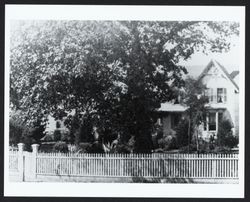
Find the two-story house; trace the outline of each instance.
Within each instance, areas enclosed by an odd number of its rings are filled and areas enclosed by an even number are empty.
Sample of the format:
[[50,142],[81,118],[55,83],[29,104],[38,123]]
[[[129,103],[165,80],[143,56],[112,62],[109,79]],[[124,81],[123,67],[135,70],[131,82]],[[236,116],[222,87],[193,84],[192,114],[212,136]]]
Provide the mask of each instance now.
[[[211,60],[207,66],[204,69],[197,79],[206,85],[207,90],[204,93],[209,97],[209,102],[207,105],[208,113],[206,119],[203,124],[203,130],[202,135],[204,139],[209,139],[211,135],[216,136],[218,132],[219,123],[222,119],[226,119],[230,121],[233,128],[233,133],[238,136],[239,128],[239,89],[238,85],[239,71],[235,71],[229,74],[225,68],[215,60]],[[164,103],[159,110],[161,114],[161,122],[163,126],[163,131],[166,136],[169,133],[174,132],[173,130],[177,125],[184,112],[188,108],[179,104]]]
[[[233,133],[238,136],[239,128],[239,89],[238,85],[239,77],[239,71],[233,71],[230,75],[225,68],[215,60],[211,60],[208,64],[199,75],[197,79],[201,80],[205,84],[207,88],[206,92],[203,92],[209,97],[209,102],[207,106],[209,112],[207,115],[206,120],[203,124],[203,130],[202,135],[204,139],[209,139],[212,134],[216,137],[219,127],[219,123],[221,119],[227,119],[231,122],[233,129]],[[186,111],[187,107],[180,104],[168,103],[162,103],[159,112],[160,117],[159,121],[163,127],[163,131],[164,135],[173,134],[175,133],[174,129],[178,124],[180,120],[183,116],[185,111]],[[54,131],[56,128],[56,121],[51,117],[49,117],[47,131]],[[61,128],[65,128],[64,126]]]

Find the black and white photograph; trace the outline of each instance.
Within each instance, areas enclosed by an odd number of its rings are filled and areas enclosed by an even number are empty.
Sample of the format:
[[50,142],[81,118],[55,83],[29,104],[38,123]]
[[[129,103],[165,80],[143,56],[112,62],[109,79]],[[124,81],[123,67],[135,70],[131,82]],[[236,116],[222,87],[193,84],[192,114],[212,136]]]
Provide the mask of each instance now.
[[[100,6],[80,6],[76,8],[69,6],[47,6],[48,10],[41,6],[7,6],[6,28],[5,107],[6,128],[5,133],[5,191],[6,195],[30,195],[21,188],[33,186],[31,195],[46,195],[46,188],[49,196],[77,196],[102,195],[109,186],[120,191],[107,191],[106,196],[119,195],[124,188],[127,197],[130,190],[134,196],[145,194],[151,196],[171,196],[177,193],[181,196],[188,196],[186,192],[177,186],[185,186],[186,191],[191,190],[192,196],[217,196],[242,197],[244,180],[244,57],[244,8],[238,7],[166,7]],[[84,187],[88,190],[96,186],[95,191],[78,192],[77,186]],[[168,193],[162,191],[167,188],[176,190]],[[200,191],[194,191],[193,186],[198,187]],[[59,190],[51,190],[56,185]],[[218,17],[222,12],[224,17]],[[154,193],[156,187],[160,188]],[[95,192],[100,189],[100,193]]]

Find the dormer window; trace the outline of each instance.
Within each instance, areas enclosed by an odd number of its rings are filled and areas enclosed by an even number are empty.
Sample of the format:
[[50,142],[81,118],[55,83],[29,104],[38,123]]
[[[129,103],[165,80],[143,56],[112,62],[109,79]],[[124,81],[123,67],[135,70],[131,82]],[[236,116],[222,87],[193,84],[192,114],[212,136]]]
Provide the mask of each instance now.
[[205,92],[205,97],[206,95],[209,99],[209,102],[212,103],[225,103],[227,100],[227,89],[225,88],[219,88],[215,89],[211,88],[207,88]]
[[227,94],[226,96],[227,92],[226,94],[226,88],[217,88],[217,102],[220,103],[225,103],[227,99]]
[[213,102],[214,101],[213,97],[214,97],[213,93],[213,89],[211,88],[209,88],[205,90],[205,96],[207,96],[209,100],[209,102]]

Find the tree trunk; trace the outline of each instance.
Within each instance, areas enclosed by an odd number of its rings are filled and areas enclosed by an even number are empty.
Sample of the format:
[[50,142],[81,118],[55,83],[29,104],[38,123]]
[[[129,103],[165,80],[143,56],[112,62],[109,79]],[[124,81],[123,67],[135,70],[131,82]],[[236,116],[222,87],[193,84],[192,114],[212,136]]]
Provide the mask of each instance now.
[[188,130],[188,153],[190,153],[190,132],[191,122],[191,118],[189,115],[189,119]]

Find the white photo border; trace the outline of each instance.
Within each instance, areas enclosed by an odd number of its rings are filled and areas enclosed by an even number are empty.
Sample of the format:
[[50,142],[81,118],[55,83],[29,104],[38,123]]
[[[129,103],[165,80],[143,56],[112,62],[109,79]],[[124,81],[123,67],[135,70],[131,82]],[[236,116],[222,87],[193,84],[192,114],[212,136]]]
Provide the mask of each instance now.
[[[245,73],[245,6],[103,6],[69,5],[6,5],[5,8],[5,94],[5,108],[4,115],[5,113],[4,155],[4,196],[46,196],[77,197],[168,197],[175,197],[180,198],[184,197],[199,198],[244,198],[244,175],[245,147],[244,149],[245,135]],[[10,20],[150,20],[171,21],[175,20],[196,21],[235,21],[240,23],[240,59],[239,63],[240,77],[240,117],[239,160],[239,184],[165,184],[103,183],[48,183],[42,182],[38,183],[28,182],[9,182],[8,162],[9,162],[9,103],[9,70],[10,26]]]

